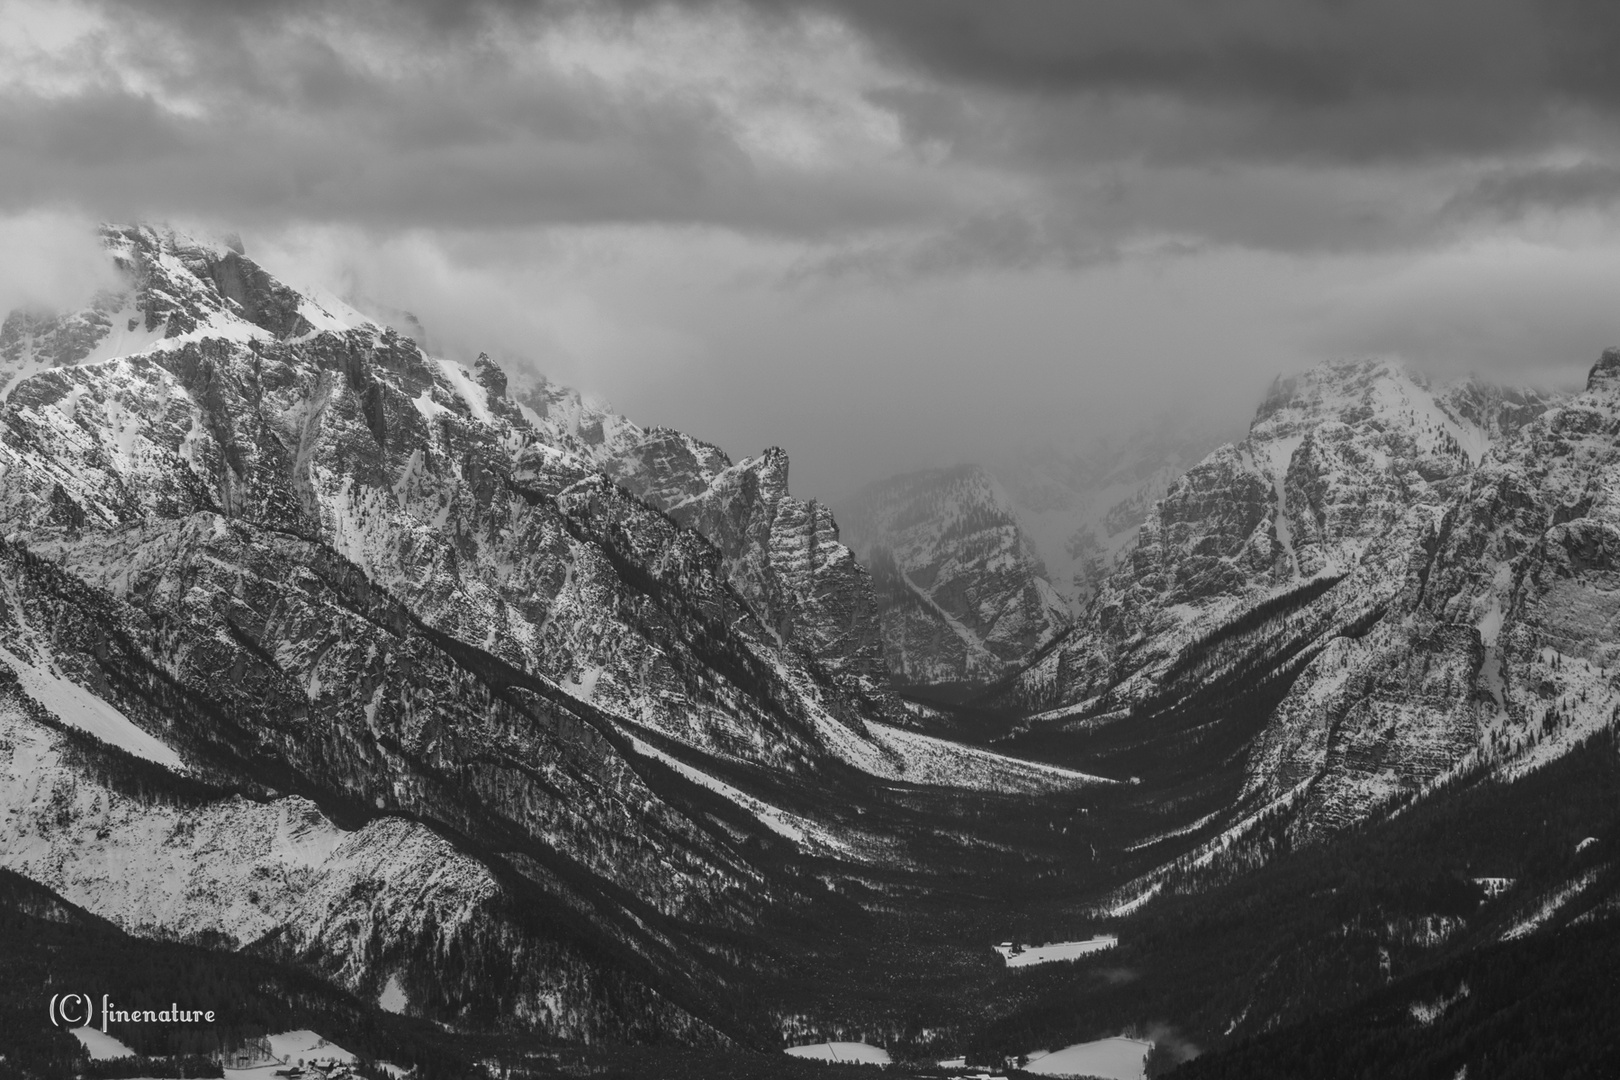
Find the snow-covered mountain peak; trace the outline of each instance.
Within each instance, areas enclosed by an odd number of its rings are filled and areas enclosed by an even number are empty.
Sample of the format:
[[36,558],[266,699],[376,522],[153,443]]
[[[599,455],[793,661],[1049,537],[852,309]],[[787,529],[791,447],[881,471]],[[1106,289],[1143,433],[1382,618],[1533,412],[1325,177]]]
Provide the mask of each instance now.
[[343,331],[371,324],[362,315],[335,299],[314,297],[286,286],[246,256],[239,238],[213,238],[153,224],[102,225],[98,233],[122,287],[98,292],[77,310],[63,312],[35,309],[12,311],[0,326],[0,395],[34,373],[48,368],[99,362],[212,337],[244,342],[287,340],[325,331]]
[[[1022,677],[1024,700],[1081,702],[1111,686],[1110,701],[1148,692],[1156,673],[1183,649],[1260,605],[1354,575],[1374,551],[1392,552],[1424,531],[1457,486],[1478,467],[1490,447],[1546,410],[1548,402],[1533,393],[1501,390],[1471,379],[1437,389],[1395,359],[1375,358],[1324,363],[1276,383],[1258,410],[1246,438],[1219,448],[1173,483],[1149,513],[1119,571],[1106,581],[1065,648]],[[1365,611],[1367,597],[1392,595],[1399,581],[1380,570],[1346,610]]]
[[1402,443],[1398,452],[1432,480],[1477,466],[1490,444],[1533,419],[1547,407],[1547,399],[1537,391],[1496,386],[1473,375],[1435,385],[1394,357],[1329,360],[1290,378],[1279,377],[1250,425],[1250,441],[1296,438],[1325,424],[1343,424],[1360,427],[1368,435],[1379,433]]

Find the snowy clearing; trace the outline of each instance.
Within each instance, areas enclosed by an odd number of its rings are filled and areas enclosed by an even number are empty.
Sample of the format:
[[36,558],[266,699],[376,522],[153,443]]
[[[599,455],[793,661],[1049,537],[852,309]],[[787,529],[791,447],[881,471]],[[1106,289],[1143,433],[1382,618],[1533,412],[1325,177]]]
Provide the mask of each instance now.
[[[302,1062],[343,1063],[351,1064],[357,1060],[357,1055],[327,1040],[312,1030],[300,1029],[266,1036],[270,1046],[271,1059],[263,1064],[243,1069],[224,1068],[224,1080],[269,1080],[277,1070]],[[398,1080],[410,1071],[392,1063],[380,1061],[375,1063],[381,1070]]]
[[1092,1042],[1072,1045],[1051,1053],[1032,1054],[1024,1069],[1029,1073],[1052,1076],[1100,1077],[1106,1080],[1140,1080],[1145,1074],[1145,1059],[1153,1043],[1119,1036]]
[[995,946],[995,951],[1002,955],[1008,968],[1027,967],[1044,963],[1073,960],[1100,951],[1115,947],[1119,939],[1113,935],[1100,935],[1087,940],[1053,943],[1030,947],[1017,952],[1009,942]]
[[0,659],[14,670],[25,693],[64,722],[134,755],[182,773],[188,770],[174,750],[137,725],[115,707],[74,683],[27,663],[5,648],[0,646]]
[[397,973],[390,976],[378,999],[378,1006],[385,1011],[396,1014],[404,1014],[408,1006],[408,998]]
[[272,1054],[283,1060],[332,1060],[342,1062],[353,1062],[357,1056],[341,1047],[331,1043],[314,1031],[306,1029],[300,1029],[267,1036]]
[[829,1042],[790,1047],[784,1052],[792,1056],[816,1060],[869,1064],[890,1064],[892,1060],[885,1049],[858,1042]]
[[[271,1060],[249,1068],[237,1069],[223,1069],[225,1080],[270,1080],[276,1070],[303,1062],[353,1063],[358,1057],[347,1049],[330,1042],[312,1030],[300,1029],[266,1036],[270,1048]],[[378,1067],[396,1078],[405,1076],[407,1070],[387,1062],[377,1062]]]
[[135,1051],[117,1039],[94,1027],[85,1026],[71,1029],[70,1033],[77,1038],[84,1047],[92,1060],[104,1060],[135,1056]]

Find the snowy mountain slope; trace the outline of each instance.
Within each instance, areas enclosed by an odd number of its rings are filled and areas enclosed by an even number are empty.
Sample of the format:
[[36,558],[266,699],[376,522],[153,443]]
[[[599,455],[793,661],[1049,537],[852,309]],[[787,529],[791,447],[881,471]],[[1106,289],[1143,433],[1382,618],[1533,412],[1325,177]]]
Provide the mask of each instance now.
[[1045,578],[1045,570],[996,483],[976,465],[901,475],[864,488],[839,511],[851,544],[871,570],[879,598],[886,659],[893,677],[907,683],[985,682],[998,677],[1068,625],[1066,606]]
[[796,499],[788,492],[788,457],[780,448],[770,448],[757,457],[746,459],[715,474],[706,488],[667,507],[674,520],[701,533],[718,547],[726,561],[729,580],[780,641],[823,663],[843,690],[886,715],[896,711],[888,697],[878,639],[878,612],[870,580],[849,548],[840,543],[839,527],[825,504]]
[[869,577],[839,540],[839,528],[825,504],[793,498],[788,489],[788,456],[778,447],[734,465],[721,449],[669,428],[644,428],[578,392],[543,381],[514,397],[525,418],[553,446],[573,454],[683,525],[698,531],[721,551],[728,579],[763,624],[783,641],[822,662],[842,689],[890,716],[898,707],[887,696],[877,611]]
[[141,352],[164,342],[175,343],[215,336],[244,341],[295,338],[323,329],[340,329],[363,320],[335,301],[317,301],[283,285],[246,257],[238,240],[219,242],[149,225],[102,227],[102,241],[127,287],[97,294],[83,309],[66,313],[31,310],[12,311],[0,325],[0,393],[6,394],[29,375],[54,367],[95,362]]
[[1620,701],[1608,674],[1617,661],[1614,553],[1620,516],[1610,493],[1620,463],[1613,437],[1620,429],[1620,351],[1609,349],[1592,369],[1585,392],[1554,406],[1495,444],[1420,538],[1384,616],[1362,638],[1342,641],[1308,667],[1257,747],[1247,787],[1262,798],[1287,778],[1304,777],[1310,786],[1298,828],[1326,830],[1366,812],[1365,807],[1412,795],[1457,770],[1492,768],[1513,776],[1544,763],[1615,720]]
[[1388,601],[1400,585],[1392,571],[1491,442],[1546,406],[1535,395],[1491,390],[1475,382],[1437,391],[1389,360],[1329,363],[1274,387],[1242,442],[1219,448],[1177,481],[1147,517],[1125,564],[1106,582],[1063,647],[1020,676],[1008,697],[1057,717],[1103,714],[1160,693],[1162,676],[1188,673],[1207,647],[1293,598],[1312,639],[1355,622]]
[[187,771],[185,765],[173,750],[102,699],[47,668],[34,665],[4,648],[0,648],[0,662],[10,669],[8,675],[22,695],[67,725],[86,732],[100,741],[179,773]]
[[[426,827],[392,815],[374,818],[358,829],[339,828],[306,797],[256,798],[194,785],[166,789],[160,778],[105,761],[48,728],[13,694],[0,699],[0,794],[8,827],[0,839],[0,862],[133,933],[252,951],[299,963],[374,1001],[389,982],[406,988],[403,1009],[475,1022],[492,995],[467,991],[480,980],[494,980],[501,1010],[577,1038],[614,1031],[614,1010],[646,1008],[571,943],[540,933],[519,911],[521,903],[487,868]],[[493,932],[514,955],[503,961],[475,960],[472,970],[448,971],[442,961],[451,955],[477,956]],[[657,1007],[676,1031],[702,1028],[677,1008]],[[557,987],[585,987],[607,1007],[585,1007]]]

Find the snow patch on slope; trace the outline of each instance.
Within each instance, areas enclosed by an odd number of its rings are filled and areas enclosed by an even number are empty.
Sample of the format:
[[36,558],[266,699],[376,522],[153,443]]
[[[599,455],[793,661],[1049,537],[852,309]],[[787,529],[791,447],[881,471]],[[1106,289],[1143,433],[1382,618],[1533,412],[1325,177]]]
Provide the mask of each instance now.
[[87,1026],[75,1027],[68,1032],[79,1041],[93,1061],[109,1060],[135,1056],[136,1051],[109,1034],[104,1033],[98,1028]]
[[814,821],[773,806],[632,736],[632,746],[636,752],[664,763],[687,779],[718,794],[744,808],[768,828],[801,847],[822,847],[846,854],[851,851],[850,845]]
[[1117,782],[1106,778],[1048,764],[1019,759],[920,733],[869,721],[867,725],[874,741],[903,762],[903,770],[889,777],[920,784],[1012,793],[1029,793],[1076,788]]
[[1543,898],[1535,910],[1504,933],[1500,940],[1511,941],[1526,937],[1547,921],[1561,908],[1591,885],[1598,875],[1599,870],[1595,868]]
[[[432,915],[444,932],[454,928],[500,889],[487,870],[420,825],[397,818],[381,818],[352,833],[336,827],[308,800],[293,796],[260,803],[237,796],[198,804],[149,802],[103,785],[68,763],[64,736],[0,702],[0,814],[9,824],[0,835],[0,866],[16,871],[131,933],[185,939],[214,935],[240,948],[279,930],[290,947],[311,949],[336,966],[335,980],[352,989],[364,978],[367,942],[409,932],[413,921]],[[409,907],[371,910],[371,900],[384,880],[415,898]]]
[[74,683],[24,661],[4,647],[0,647],[0,659],[16,673],[23,692],[66,724],[90,734],[133,755],[182,773],[187,771],[185,764],[174,750],[136,724],[115,707]]
[[488,405],[488,393],[483,386],[479,385],[468,371],[460,365],[449,360],[435,359],[434,363],[440,373],[453,390],[468,406],[474,418],[481,423],[493,426],[496,420]]

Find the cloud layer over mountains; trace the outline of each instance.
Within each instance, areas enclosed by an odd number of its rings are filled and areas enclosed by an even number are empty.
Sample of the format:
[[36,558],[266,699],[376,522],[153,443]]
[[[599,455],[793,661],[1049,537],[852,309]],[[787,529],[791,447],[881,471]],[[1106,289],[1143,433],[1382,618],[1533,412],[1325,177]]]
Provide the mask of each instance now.
[[[203,3],[185,0],[60,4],[6,0],[0,13],[0,213],[15,221],[165,217],[236,227],[284,270],[418,311],[451,350],[504,352],[611,394],[625,411],[707,434],[741,452],[784,441],[817,487],[977,454],[1032,432],[1058,439],[1166,404],[1164,394],[1235,413],[1273,373],[1350,351],[1400,351],[1420,365],[1563,380],[1613,336],[1599,281],[1620,263],[1613,217],[1620,191],[1614,53],[1620,16],[1584,0],[1393,3],[948,1],[610,3]],[[1044,399],[1017,409],[986,402],[987,386]],[[853,381],[871,404],[849,413]]]

